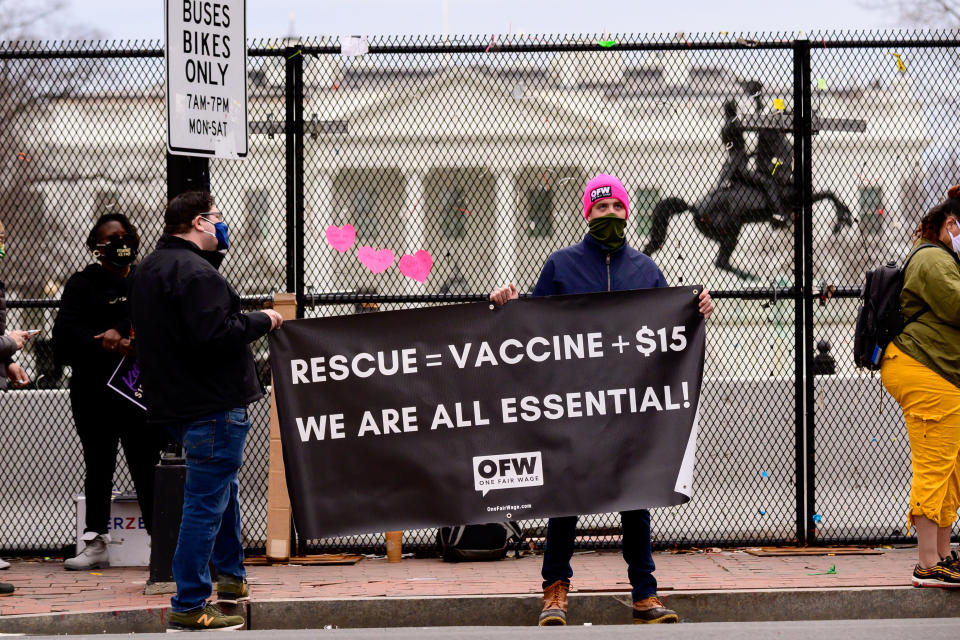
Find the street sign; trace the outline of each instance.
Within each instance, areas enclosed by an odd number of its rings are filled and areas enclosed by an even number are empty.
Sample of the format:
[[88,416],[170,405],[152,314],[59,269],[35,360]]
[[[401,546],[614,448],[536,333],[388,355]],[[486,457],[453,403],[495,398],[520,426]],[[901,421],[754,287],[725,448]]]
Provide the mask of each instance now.
[[171,154],[235,159],[246,157],[248,148],[247,114],[245,0],[165,0],[165,43],[167,130],[167,147]]

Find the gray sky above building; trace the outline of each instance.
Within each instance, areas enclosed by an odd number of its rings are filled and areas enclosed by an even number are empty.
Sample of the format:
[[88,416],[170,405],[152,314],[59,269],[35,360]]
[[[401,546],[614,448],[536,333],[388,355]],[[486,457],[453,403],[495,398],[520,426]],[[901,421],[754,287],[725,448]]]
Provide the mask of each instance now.
[[[247,30],[250,38],[287,36],[411,34],[437,34],[446,31],[451,34],[559,33],[563,34],[626,33],[722,32],[837,30],[857,30],[899,27],[895,13],[866,8],[860,0],[807,0],[787,3],[770,0],[689,0],[679,3],[642,0],[353,0],[247,0]],[[59,16],[59,21],[93,28],[105,39],[159,39],[163,37],[163,0],[68,0],[68,9]],[[61,30],[49,29],[49,33],[60,37]]]

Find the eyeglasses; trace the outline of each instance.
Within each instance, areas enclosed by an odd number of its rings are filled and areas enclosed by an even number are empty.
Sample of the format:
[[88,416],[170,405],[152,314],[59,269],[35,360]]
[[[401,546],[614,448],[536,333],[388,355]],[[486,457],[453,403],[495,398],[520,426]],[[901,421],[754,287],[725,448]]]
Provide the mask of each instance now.
[[212,224],[219,222],[225,222],[225,218],[221,212],[209,212],[211,213],[200,214],[200,218],[209,222]]

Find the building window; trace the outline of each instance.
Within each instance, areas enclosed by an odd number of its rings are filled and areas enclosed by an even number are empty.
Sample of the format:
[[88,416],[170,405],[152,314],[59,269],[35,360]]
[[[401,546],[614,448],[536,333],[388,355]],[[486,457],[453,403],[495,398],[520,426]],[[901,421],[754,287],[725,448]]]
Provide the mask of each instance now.
[[247,218],[246,227],[251,238],[256,239],[268,239],[271,233],[270,206],[270,195],[267,189],[252,189],[245,192],[245,207]]
[[257,69],[249,71],[249,78],[250,84],[259,87],[265,87],[267,84],[267,76],[266,72],[262,69]]
[[541,186],[527,191],[526,230],[528,237],[550,237],[553,232],[553,210],[552,201],[554,192],[545,186]]
[[95,219],[104,214],[111,213],[115,213],[120,211],[118,202],[119,196],[117,191],[101,190],[96,192],[94,200],[93,218]]
[[378,236],[378,220],[380,195],[378,190],[368,187],[359,187],[353,194],[354,223],[357,231],[357,242],[368,243],[375,241]]
[[467,211],[464,200],[463,194],[459,189],[451,187],[447,189],[442,198],[441,203],[441,212],[442,216],[441,225],[441,229],[444,237],[448,239],[459,239],[464,237],[466,232],[466,225]]
[[641,188],[635,192],[635,196],[631,206],[630,216],[636,218],[637,231],[640,236],[645,236],[649,234],[652,224],[652,217],[653,211],[660,198],[660,190],[656,188]]
[[862,235],[877,235],[881,233],[883,228],[883,218],[886,214],[882,187],[871,185],[860,186],[859,195],[859,204],[860,214],[859,227]]

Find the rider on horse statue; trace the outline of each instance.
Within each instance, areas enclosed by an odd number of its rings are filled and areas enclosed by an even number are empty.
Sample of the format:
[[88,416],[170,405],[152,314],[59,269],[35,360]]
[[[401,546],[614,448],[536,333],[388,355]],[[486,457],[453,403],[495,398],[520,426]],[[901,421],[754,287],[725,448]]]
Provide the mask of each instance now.
[[[754,159],[756,171],[764,175],[770,175],[778,184],[785,185],[791,182],[793,170],[793,146],[784,132],[778,129],[768,128],[759,128],[758,133],[757,145]],[[753,80],[743,83],[743,91],[755,100],[755,113],[760,114],[764,113],[764,100],[762,94],[763,85],[758,81]]]
[[[779,132],[771,130],[761,130],[758,140],[756,153],[747,154],[743,128],[739,121],[736,102],[732,100],[723,103],[725,123],[721,131],[721,139],[728,152],[728,157],[723,167],[718,187],[722,188],[729,182],[736,182],[761,189],[765,195],[772,212],[772,223],[774,227],[786,226],[791,217],[784,207],[780,194],[784,181],[789,181],[789,170],[784,170],[781,175],[787,175],[786,179],[776,177],[777,168],[787,161],[778,154],[783,154],[784,144],[790,145]],[[749,169],[748,163],[750,155],[755,157],[756,172]],[[757,100],[756,104],[758,113],[762,110],[762,103],[756,95]],[[751,88],[754,83],[747,83]]]
[[[680,197],[663,197],[653,208],[649,239],[643,250],[648,256],[659,250],[666,244],[670,219],[681,212],[690,211],[696,228],[703,236],[718,243],[719,247],[714,264],[720,269],[745,280],[755,280],[757,276],[734,265],[732,259],[743,227],[748,224],[769,223],[776,229],[790,226],[798,197],[796,186],[793,182],[793,146],[788,138],[789,126],[785,118],[782,126],[776,117],[764,115],[761,83],[752,80],[742,84],[748,95],[755,100],[757,115],[749,125],[740,122],[735,101],[729,101],[722,105],[726,119],[721,136],[729,155],[723,167],[720,185],[690,204]],[[834,235],[853,224],[853,218],[848,207],[831,191],[815,191],[810,194],[811,203],[829,199],[835,206],[836,218],[833,228]],[[757,131],[756,152],[748,154],[744,136],[746,130]],[[751,155],[755,158],[753,170],[748,166]]]

